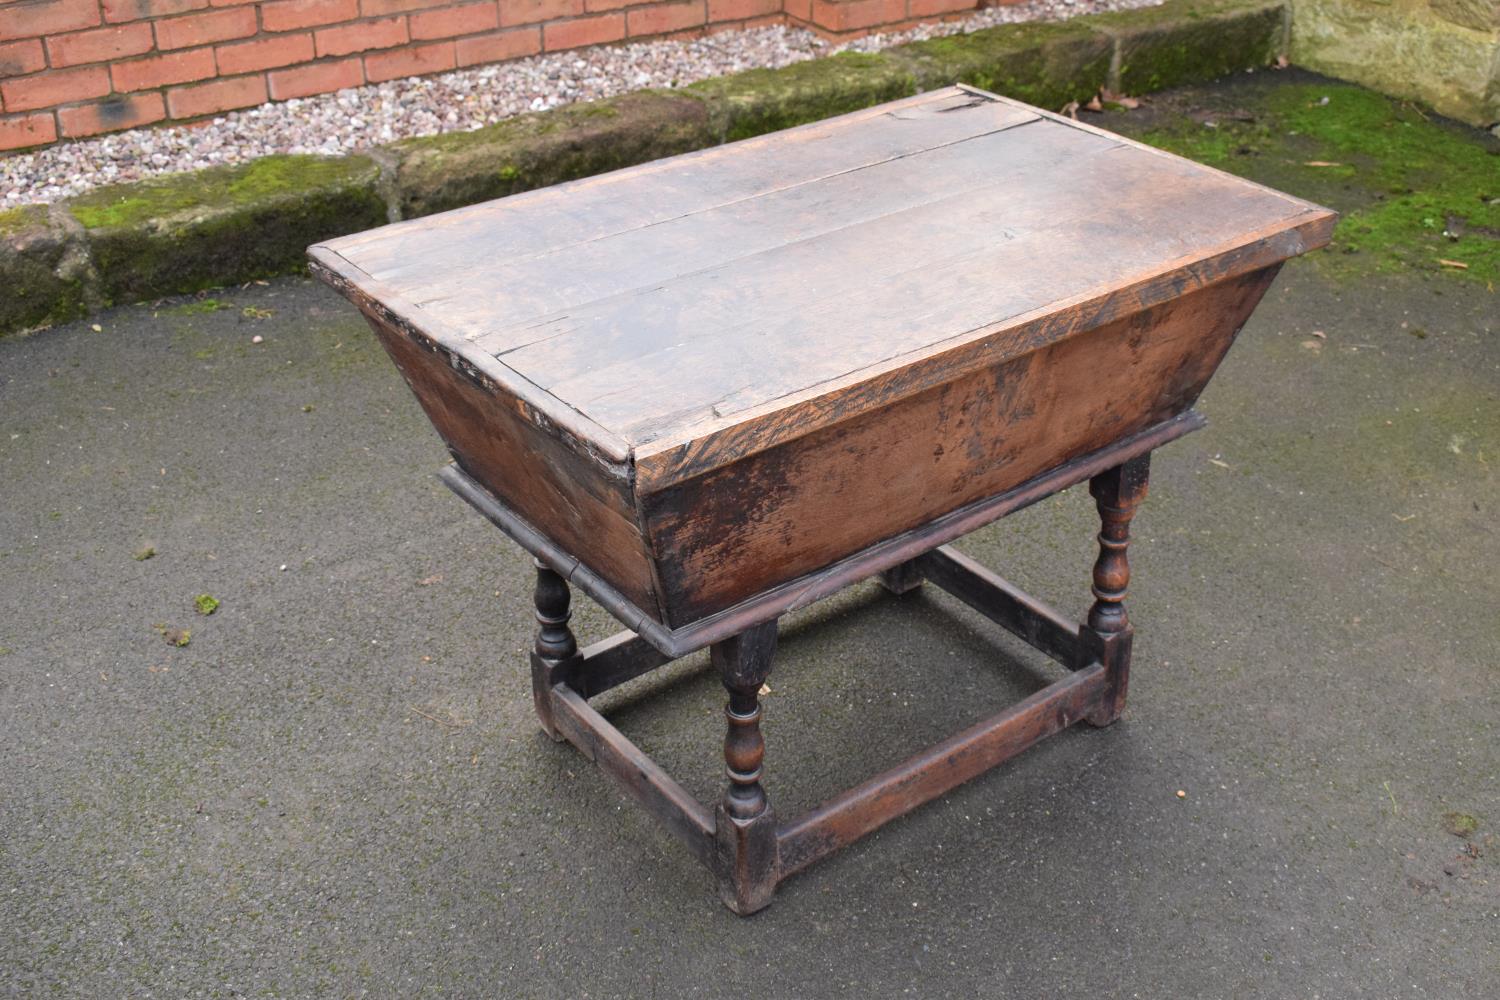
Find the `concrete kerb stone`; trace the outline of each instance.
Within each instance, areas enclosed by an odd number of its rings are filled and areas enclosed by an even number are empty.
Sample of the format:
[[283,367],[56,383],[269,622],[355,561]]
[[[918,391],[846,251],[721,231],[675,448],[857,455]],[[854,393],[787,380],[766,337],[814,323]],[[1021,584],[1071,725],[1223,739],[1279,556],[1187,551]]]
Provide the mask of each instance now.
[[1115,49],[1109,89],[1118,93],[1136,95],[1217,78],[1235,71],[1266,66],[1286,51],[1285,6],[1280,0],[1171,0],[1158,7],[1099,15],[1079,19],[1109,37]]
[[0,335],[42,327],[85,314],[89,309],[230,284],[300,269],[306,246],[320,240],[813,121],[959,81],[1050,108],[1085,99],[1101,86],[1135,95],[1267,64],[1286,50],[1285,0],[1170,0],[1160,7],[1079,18],[1060,24],[1024,23],[903,45],[877,53],[847,53],[773,70],[755,70],[693,84],[679,91],[648,91],[521,116],[476,131],[403,140],[358,157],[284,156],[102,188],[54,206],[0,214]]

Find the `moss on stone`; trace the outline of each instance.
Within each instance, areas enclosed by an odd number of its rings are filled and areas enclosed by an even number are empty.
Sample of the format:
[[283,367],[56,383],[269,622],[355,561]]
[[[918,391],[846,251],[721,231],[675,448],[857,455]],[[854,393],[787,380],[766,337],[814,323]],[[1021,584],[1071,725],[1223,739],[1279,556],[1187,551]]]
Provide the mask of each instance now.
[[1099,29],[1118,43],[1118,76],[1113,88],[1124,94],[1142,94],[1188,83],[1206,81],[1233,72],[1269,65],[1281,53],[1284,37],[1285,5],[1278,0],[1171,0],[1157,7],[1081,18],[1077,23]]
[[615,169],[711,145],[715,139],[704,103],[692,97],[660,91],[640,91],[607,101],[575,105],[542,113],[519,116],[480,130],[404,140],[387,148],[397,159],[396,177],[401,215],[408,219]]
[[1238,94],[1238,115],[1214,119],[1214,129],[1185,116],[1142,133],[1142,138],[1169,150],[1338,208],[1342,213],[1329,251],[1318,256],[1323,266],[1335,274],[1410,269],[1439,272],[1454,279],[1492,283],[1500,280],[1500,142],[1479,132],[1431,118],[1413,106],[1348,84],[1330,82],[1274,86],[1257,99],[1247,90]]
[[733,141],[835,116],[916,93],[918,88],[906,62],[886,53],[845,52],[832,57],[800,63],[774,70],[758,69],[696,83],[684,90],[705,100],[723,141]]
[[889,52],[908,65],[920,91],[961,82],[1047,108],[1059,108],[1072,100],[1085,100],[1107,82],[1113,44],[1110,37],[1074,22],[1063,24],[1038,24],[1006,25],[969,34],[935,38],[894,48]]
[[41,206],[27,206],[0,213],[0,335],[52,325],[84,314],[87,310],[85,290],[79,268],[70,266],[68,241],[65,235],[50,224],[47,209]]
[[300,269],[306,246],[319,240],[376,226],[386,221],[385,204],[376,191],[379,170],[372,160],[360,156],[334,159],[305,156],[269,156],[241,166],[210,169],[97,189],[70,201],[66,207],[85,228],[104,295],[117,302],[196,290]]

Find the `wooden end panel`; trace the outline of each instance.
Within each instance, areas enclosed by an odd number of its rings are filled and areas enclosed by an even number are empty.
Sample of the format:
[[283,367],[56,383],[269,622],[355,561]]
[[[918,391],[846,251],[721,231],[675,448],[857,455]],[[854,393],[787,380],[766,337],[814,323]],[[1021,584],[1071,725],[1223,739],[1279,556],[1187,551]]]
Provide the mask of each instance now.
[[642,497],[649,543],[655,552],[666,625],[674,628],[722,610],[764,589],[822,568],[859,549],[982,498],[1007,490],[1048,469],[1187,410],[1197,398],[1276,273],[1279,264],[1196,291],[902,400],[892,407],[871,411]]
[[651,566],[635,515],[628,483],[523,417],[518,408],[524,404],[456,369],[448,352],[428,338],[396,329],[367,312],[367,319],[456,461],[479,483],[564,550],[577,558],[639,607],[654,613],[659,607]]

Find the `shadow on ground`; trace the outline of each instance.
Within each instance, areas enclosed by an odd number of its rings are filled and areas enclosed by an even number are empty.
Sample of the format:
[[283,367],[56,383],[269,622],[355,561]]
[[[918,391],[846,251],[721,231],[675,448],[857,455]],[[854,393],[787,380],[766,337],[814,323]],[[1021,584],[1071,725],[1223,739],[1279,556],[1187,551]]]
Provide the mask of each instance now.
[[[718,905],[708,875],[577,755],[537,734],[522,660],[530,640],[528,560],[433,480],[446,455],[356,313],[319,286],[291,279],[192,301],[126,308],[0,347],[0,760],[0,991],[19,996],[881,996],[1360,997],[1483,995],[1500,971],[1499,620],[1500,356],[1493,291],[1440,265],[1333,270],[1315,259],[1288,266],[1201,402],[1211,427],[1161,452],[1134,546],[1137,665],[1125,721],[1105,731],[1071,730],[788,883],[768,912],[740,921]],[[867,583],[802,615],[790,626],[766,702],[771,797],[790,813],[1035,688],[1049,668],[964,608],[933,592],[893,599]],[[709,798],[719,789],[720,693],[698,657],[617,697],[614,718],[695,792]],[[1069,612],[1083,611],[1094,524],[1090,501],[1075,490],[975,535],[963,547]],[[1275,84],[1174,95],[1123,126],[1192,134],[1194,108],[1272,100]],[[601,611],[580,607],[579,627],[590,638],[612,630]],[[223,602],[210,617],[194,610],[200,593]]]

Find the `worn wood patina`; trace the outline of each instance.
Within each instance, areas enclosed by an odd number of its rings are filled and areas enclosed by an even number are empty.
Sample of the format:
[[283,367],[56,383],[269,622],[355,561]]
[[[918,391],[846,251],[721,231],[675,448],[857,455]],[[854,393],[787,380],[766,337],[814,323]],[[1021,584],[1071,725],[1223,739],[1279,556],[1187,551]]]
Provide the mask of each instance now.
[[[1075,721],[1112,723],[1124,706],[1132,634],[1124,609],[1129,521],[1145,494],[1149,452],[1203,423],[1191,407],[1285,259],[1327,243],[1334,217],[1328,210],[1075,122],[970,88],[949,88],[823,122],[343,238],[310,249],[314,270],[362,309],[456,460],[444,481],[538,558],[535,699],[545,731],[575,744],[665,820],[722,878],[725,902],[741,914],[764,907],[779,879]],[[779,616],[873,575],[898,593],[932,581],[1072,669],[1069,678],[792,822],[778,821],[762,782],[759,687],[771,665]],[[694,801],[589,706],[588,698],[707,645],[728,689],[727,792],[715,811]],[[946,546],[947,542],[1054,492],[1088,480],[1103,523],[1089,619],[1076,626]],[[630,630],[581,651],[567,624],[570,583],[594,598]]]

